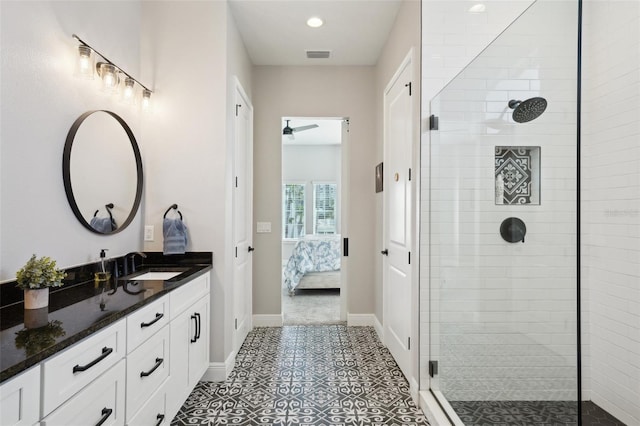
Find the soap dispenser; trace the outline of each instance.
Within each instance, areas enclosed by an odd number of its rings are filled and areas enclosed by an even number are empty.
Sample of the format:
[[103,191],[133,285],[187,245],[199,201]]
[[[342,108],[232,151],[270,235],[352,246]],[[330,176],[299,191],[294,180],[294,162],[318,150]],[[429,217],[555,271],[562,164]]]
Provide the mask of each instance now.
[[97,288],[101,285],[105,284],[109,281],[111,276],[110,272],[106,271],[105,265],[106,251],[109,249],[101,249],[100,254],[100,271],[94,273],[94,277],[95,287]]

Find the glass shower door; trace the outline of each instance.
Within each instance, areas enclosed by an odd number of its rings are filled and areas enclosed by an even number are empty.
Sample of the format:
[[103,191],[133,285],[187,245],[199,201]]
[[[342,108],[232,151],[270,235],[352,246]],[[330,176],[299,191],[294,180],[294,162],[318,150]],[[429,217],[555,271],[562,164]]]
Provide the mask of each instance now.
[[430,131],[430,361],[431,389],[442,405],[466,424],[578,424],[577,253],[577,71],[578,3],[573,1],[538,1],[531,6],[431,101],[431,111],[438,120],[438,129]]

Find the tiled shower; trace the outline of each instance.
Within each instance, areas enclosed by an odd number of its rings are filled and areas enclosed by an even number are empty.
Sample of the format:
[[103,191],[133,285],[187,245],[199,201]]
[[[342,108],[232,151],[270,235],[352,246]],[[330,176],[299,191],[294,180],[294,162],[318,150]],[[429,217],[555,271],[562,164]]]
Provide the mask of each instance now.
[[[486,2],[486,17],[465,17],[470,2],[423,2],[424,76],[445,79],[444,67],[457,61],[466,65],[424,106],[423,115],[435,115],[433,130],[424,129],[422,145],[421,304],[421,389],[431,391],[455,420],[461,419],[466,424],[481,424],[486,413],[507,413],[507,417],[493,417],[493,422],[580,424],[579,400],[590,401],[623,424],[640,424],[640,31],[640,1],[564,1],[519,2],[521,10],[503,8],[502,16],[490,15],[497,2]],[[474,48],[460,49],[474,30],[486,39],[489,26],[498,27],[508,13],[513,14],[513,21],[468,64],[462,58]],[[457,39],[443,26],[441,40],[428,23],[427,13],[441,12],[443,21],[459,31],[466,21],[466,39]],[[532,111],[535,99],[542,99],[544,105],[523,123],[517,116],[519,101]],[[436,78],[431,79],[422,93],[428,96]],[[582,13],[582,55],[578,51]],[[584,416],[592,412],[592,405],[583,405]]]

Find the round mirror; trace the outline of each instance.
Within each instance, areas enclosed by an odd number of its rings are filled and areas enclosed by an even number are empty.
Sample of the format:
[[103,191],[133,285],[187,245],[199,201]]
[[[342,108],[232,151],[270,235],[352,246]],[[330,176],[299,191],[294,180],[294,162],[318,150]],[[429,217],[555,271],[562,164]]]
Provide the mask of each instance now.
[[74,122],[67,136],[63,156],[63,177],[66,195],[73,212],[83,226],[93,232],[101,234],[113,234],[125,229],[136,215],[141,200],[143,176],[141,155],[133,133],[124,120],[113,112],[101,110],[85,112]]

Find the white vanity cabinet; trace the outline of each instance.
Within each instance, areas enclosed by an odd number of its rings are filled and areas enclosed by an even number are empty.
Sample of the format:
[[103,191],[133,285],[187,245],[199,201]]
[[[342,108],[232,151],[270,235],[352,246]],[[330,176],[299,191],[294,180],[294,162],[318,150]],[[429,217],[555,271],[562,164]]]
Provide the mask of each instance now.
[[209,290],[209,275],[204,275],[183,286],[170,294],[171,318],[171,353],[170,376],[167,388],[167,413],[172,417],[176,414],[194,387],[207,369],[209,362],[209,317],[210,311]]
[[156,426],[169,424],[209,365],[209,315],[210,296],[209,274],[205,273],[132,312],[105,328],[94,333],[0,385],[0,426],[64,426],[71,425]]
[[38,423],[40,408],[40,366],[38,365],[3,383],[0,387],[0,425],[5,426],[31,426]]

